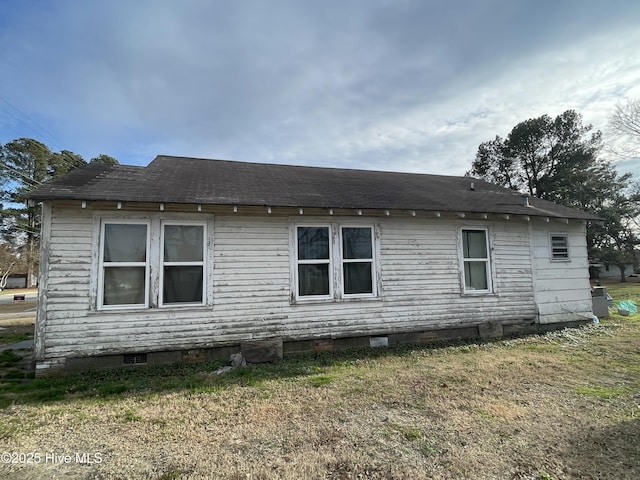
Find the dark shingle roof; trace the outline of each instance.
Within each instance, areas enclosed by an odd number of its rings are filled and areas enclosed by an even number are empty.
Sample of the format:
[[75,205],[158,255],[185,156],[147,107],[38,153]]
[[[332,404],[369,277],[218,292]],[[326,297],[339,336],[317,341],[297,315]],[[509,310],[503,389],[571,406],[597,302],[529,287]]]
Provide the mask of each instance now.
[[[184,203],[222,205],[321,208],[377,209],[518,214],[583,219],[599,219],[595,215],[534,198],[530,199],[530,207],[524,206],[519,193],[480,180],[464,177],[267,164],[164,156],[159,156],[146,167],[97,164],[89,164],[33,191],[29,196],[33,200],[67,200]],[[472,181],[476,190],[469,189]]]

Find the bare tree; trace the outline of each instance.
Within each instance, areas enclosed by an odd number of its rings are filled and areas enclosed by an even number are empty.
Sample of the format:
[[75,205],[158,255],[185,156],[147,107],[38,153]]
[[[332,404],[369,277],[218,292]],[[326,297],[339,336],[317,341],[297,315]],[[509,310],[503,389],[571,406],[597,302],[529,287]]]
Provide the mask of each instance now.
[[9,275],[11,274],[12,270],[16,263],[16,258],[14,253],[11,249],[7,244],[2,243],[0,246],[0,291],[4,290],[6,286],[8,279]]
[[609,128],[614,135],[619,140],[614,148],[614,153],[620,156],[627,157],[632,157],[640,155],[640,99],[628,99],[626,103],[619,102],[609,119]]

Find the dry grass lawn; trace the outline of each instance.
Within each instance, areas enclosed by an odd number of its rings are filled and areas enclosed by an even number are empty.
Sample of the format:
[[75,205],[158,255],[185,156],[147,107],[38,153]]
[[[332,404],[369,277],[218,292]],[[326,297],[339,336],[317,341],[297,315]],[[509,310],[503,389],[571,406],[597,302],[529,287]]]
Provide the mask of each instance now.
[[[11,479],[374,479],[436,478],[441,479],[639,479],[640,471],[640,313],[634,317],[613,316],[597,326],[493,343],[323,355],[235,371],[224,377],[210,376],[210,366],[89,375],[32,382],[40,395],[4,384],[6,405],[0,412],[0,451],[15,454],[2,460],[22,460],[17,453],[31,454],[32,464],[0,463],[0,477]],[[613,286],[616,296],[639,299],[640,286],[634,285],[625,290]],[[78,463],[74,454],[87,452],[94,463]],[[71,455],[70,464],[60,463],[63,454]]]

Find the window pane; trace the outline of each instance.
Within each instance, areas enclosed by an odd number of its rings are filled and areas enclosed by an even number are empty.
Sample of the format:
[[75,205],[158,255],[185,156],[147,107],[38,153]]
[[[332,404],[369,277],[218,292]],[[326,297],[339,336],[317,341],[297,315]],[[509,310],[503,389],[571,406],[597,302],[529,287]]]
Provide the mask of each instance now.
[[342,228],[343,248],[343,258],[348,259],[368,259],[372,258],[371,228]]
[[463,250],[464,258],[487,258],[486,239],[486,232],[483,230],[463,230]]
[[465,262],[464,265],[465,286],[467,290],[488,290],[487,267],[486,262]]
[[169,262],[203,261],[203,236],[204,230],[203,226],[173,225],[164,225],[164,260]]
[[104,237],[104,262],[146,262],[147,233],[147,225],[141,224],[105,224]]
[[298,260],[324,259],[329,259],[329,231],[328,227],[298,227],[297,231],[298,239]]
[[203,267],[199,266],[170,266],[164,268],[163,300],[163,304],[176,303],[202,303],[203,277]]
[[304,265],[298,265],[299,296],[312,295],[329,295],[329,264],[306,264]]
[[104,280],[103,305],[122,305],[145,304],[145,267],[108,267],[104,269]]
[[343,265],[344,269],[344,286],[345,294],[354,294],[373,293],[372,280],[371,263],[346,263]]

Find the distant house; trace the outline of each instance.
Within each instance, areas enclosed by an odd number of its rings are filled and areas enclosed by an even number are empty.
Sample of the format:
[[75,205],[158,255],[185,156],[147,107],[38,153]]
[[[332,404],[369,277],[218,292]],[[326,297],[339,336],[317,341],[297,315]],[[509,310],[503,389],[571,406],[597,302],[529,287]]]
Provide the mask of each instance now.
[[7,278],[5,289],[26,288],[27,286],[27,274],[10,274]]
[[430,341],[442,338],[493,336],[561,327],[587,321],[592,315],[585,228],[594,215],[526,196],[473,178],[264,164],[159,156],[148,167],[90,164],[34,191],[29,199],[43,203],[40,285],[35,347],[38,374],[95,367],[221,358],[265,339],[280,346],[284,355],[311,350]]
[[[603,263],[598,266],[598,279],[613,279],[618,280],[621,278],[621,274],[620,267],[615,264],[609,264]],[[635,273],[633,263],[626,263],[625,266],[625,276],[631,275]]]

